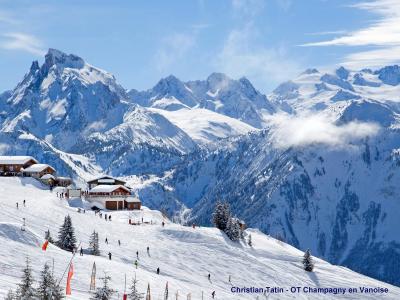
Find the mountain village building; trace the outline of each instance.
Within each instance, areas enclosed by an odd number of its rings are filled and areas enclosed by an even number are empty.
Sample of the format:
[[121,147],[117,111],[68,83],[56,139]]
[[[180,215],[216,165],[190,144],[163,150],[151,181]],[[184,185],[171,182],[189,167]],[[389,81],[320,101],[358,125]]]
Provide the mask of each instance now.
[[51,175],[55,174],[56,170],[52,167],[47,164],[34,164],[30,166],[29,167],[21,169],[23,176],[31,177],[40,179],[43,176],[47,174],[51,174]]
[[124,181],[107,175],[103,175],[103,176],[98,177],[87,182],[89,189],[91,189],[99,185],[121,185],[123,186],[127,183]]
[[98,205],[110,210],[121,210],[125,209],[132,210],[141,210],[141,202],[138,198],[133,196],[129,188],[125,186],[126,182],[122,180],[109,176],[105,175],[94,179],[87,182],[89,189],[86,195],[85,199],[90,202],[92,202],[94,206]]
[[38,163],[38,161],[32,157],[30,156],[0,156],[0,176],[16,176],[21,175],[21,170],[27,168],[28,168],[33,165]]

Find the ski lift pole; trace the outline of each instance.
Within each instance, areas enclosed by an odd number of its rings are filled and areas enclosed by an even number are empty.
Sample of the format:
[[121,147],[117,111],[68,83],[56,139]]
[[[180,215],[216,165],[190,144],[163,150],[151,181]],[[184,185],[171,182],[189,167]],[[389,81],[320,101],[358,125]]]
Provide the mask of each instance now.
[[[76,254],[76,250],[74,253],[73,251],[73,254],[68,264],[66,269],[65,269],[63,274],[58,283],[57,286],[60,286],[60,284],[62,280],[65,275],[65,274],[69,268],[72,262],[72,261]],[[78,246],[78,248],[80,247],[81,243],[81,241]]]

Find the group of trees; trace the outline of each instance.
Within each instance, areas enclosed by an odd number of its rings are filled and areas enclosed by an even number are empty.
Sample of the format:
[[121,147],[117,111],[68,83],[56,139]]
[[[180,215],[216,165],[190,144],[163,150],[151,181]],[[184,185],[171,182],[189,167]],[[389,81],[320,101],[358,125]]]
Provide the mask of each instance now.
[[[103,278],[101,278],[103,283],[102,286],[98,287],[93,295],[91,299],[94,300],[109,300],[115,292],[109,285],[109,281],[111,281],[111,277],[106,275],[105,273]],[[129,300],[140,300],[144,299],[144,293],[140,293],[137,288],[138,279],[137,281],[136,276],[135,274],[135,276],[132,280],[132,282],[130,288],[130,293],[127,295]]]
[[[244,234],[238,219],[232,216],[229,204],[226,202],[217,201],[212,217],[212,220],[216,227],[226,233],[229,238],[233,241],[237,241],[244,238]],[[306,251],[303,257],[302,263],[305,271],[312,272],[314,267],[314,263],[312,259],[310,250],[306,250]],[[252,238],[250,233],[247,239],[247,243],[251,248],[253,245]]]
[[[58,240],[55,242],[50,233],[50,229],[45,232],[45,239],[52,243],[56,244],[59,247],[64,250],[72,252],[76,249],[76,241],[75,232],[74,228],[72,224],[71,218],[68,214],[64,219],[64,221],[59,230],[58,236]],[[90,254],[98,256],[100,255],[99,243],[99,239],[98,232],[93,231],[90,237],[89,248]]]
[[34,284],[34,279],[32,274],[32,270],[29,263],[29,261],[27,258],[25,267],[23,270],[23,275],[20,283],[16,291],[10,290],[7,295],[5,299],[8,300],[19,300],[21,299],[26,300],[31,299],[50,300],[54,300],[65,299],[61,288],[57,283],[57,281],[54,276],[50,269],[49,265],[46,263],[42,271],[41,271],[39,284],[35,289]]
[[216,205],[212,216],[212,220],[216,227],[226,233],[227,236],[233,241],[237,241],[242,238],[244,238],[244,234],[240,224],[239,219],[232,216],[229,204],[226,202],[222,202],[218,201]]

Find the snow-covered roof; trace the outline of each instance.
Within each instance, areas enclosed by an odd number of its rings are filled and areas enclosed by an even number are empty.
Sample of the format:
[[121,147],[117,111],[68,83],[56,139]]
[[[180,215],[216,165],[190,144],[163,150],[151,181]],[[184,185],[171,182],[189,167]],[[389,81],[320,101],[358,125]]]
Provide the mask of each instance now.
[[102,175],[88,181],[88,183],[90,183],[96,181],[102,182],[104,183],[108,183],[118,181],[126,183],[122,180],[108,175]]
[[125,200],[126,202],[131,203],[141,203],[140,199],[136,197],[127,197]]
[[69,177],[57,177],[58,180],[73,180]]
[[24,164],[31,160],[33,160],[36,164],[38,161],[31,156],[0,156],[0,164]]
[[54,179],[56,178],[52,175],[50,174],[46,174],[42,176],[41,179],[46,180],[50,179]]
[[54,172],[56,170],[49,165],[47,164],[35,164],[25,169],[23,169],[23,172],[30,173],[32,173],[41,172],[47,168],[51,168]]
[[98,185],[94,187],[88,192],[91,193],[110,193],[114,191],[119,188],[121,188],[127,191],[128,192],[130,192],[129,189],[124,186],[120,185]]

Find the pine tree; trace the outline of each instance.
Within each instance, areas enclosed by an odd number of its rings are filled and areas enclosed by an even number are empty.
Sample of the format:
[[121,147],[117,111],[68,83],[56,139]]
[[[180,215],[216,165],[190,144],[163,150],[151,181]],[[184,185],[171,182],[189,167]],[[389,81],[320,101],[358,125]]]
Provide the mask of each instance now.
[[225,231],[227,227],[230,217],[231,219],[230,207],[228,203],[226,202],[223,203],[219,201],[216,204],[212,217],[213,218],[213,222],[217,228],[223,231]]
[[49,243],[54,243],[54,241],[52,237],[51,238],[50,230],[47,230],[45,233],[45,239],[49,241]]
[[58,241],[57,243],[59,247],[65,250],[70,251],[72,252],[76,247],[76,237],[75,239],[74,229],[72,225],[71,216],[67,215],[64,220],[63,224],[60,228],[58,237]]
[[50,269],[47,263],[46,263],[41,273],[41,279],[37,293],[40,299],[43,300],[59,300],[64,298],[62,289],[58,286],[55,279],[50,271]]
[[309,272],[312,272],[314,267],[314,264],[312,259],[310,250],[308,249],[307,249],[303,257],[303,261],[302,262],[304,267],[304,271],[305,270]]
[[128,299],[133,300],[140,300],[144,298],[144,293],[139,293],[138,289],[137,291],[137,286],[138,280],[136,278],[136,273],[135,276],[132,280],[132,283],[130,288],[130,292],[128,296]]
[[111,280],[111,277],[105,274],[103,278],[101,278],[103,281],[103,286],[97,288],[95,293],[91,299],[94,300],[109,300],[114,293],[114,290],[109,287],[108,282],[109,281]]
[[233,241],[237,241],[240,239],[241,235],[241,230],[240,225],[236,218],[230,218],[227,225],[225,232],[229,238]]
[[23,300],[33,299],[34,298],[36,294],[36,290],[34,289],[33,284],[34,280],[32,274],[32,270],[29,263],[29,259],[27,257],[26,262],[26,266],[23,271],[23,274],[21,282],[18,286],[17,294],[18,294],[17,298]]
[[93,232],[90,238],[90,242],[89,242],[91,254],[94,255],[98,256],[100,255],[99,244],[99,240],[98,233],[94,231]]
[[7,294],[5,300],[17,300],[17,295],[10,289]]
[[252,239],[252,237],[250,233],[249,235],[248,240],[248,244],[251,248],[253,246]]

